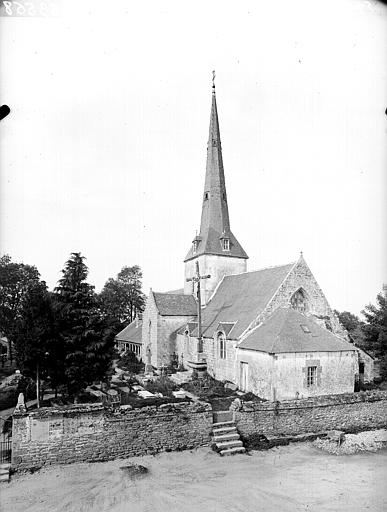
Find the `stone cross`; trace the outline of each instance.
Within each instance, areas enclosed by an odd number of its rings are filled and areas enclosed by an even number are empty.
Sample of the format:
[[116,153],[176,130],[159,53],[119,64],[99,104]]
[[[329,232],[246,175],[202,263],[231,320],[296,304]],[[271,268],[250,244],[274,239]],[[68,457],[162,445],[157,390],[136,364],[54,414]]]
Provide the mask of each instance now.
[[150,346],[148,346],[146,351],[146,355],[147,361],[145,367],[145,373],[148,374],[152,374],[153,372],[153,368],[151,362],[151,355],[152,355]]
[[201,309],[201,285],[200,287],[201,280],[208,279],[212,276],[210,275],[200,275],[199,266],[198,260],[196,263],[196,272],[195,276],[186,279],[187,282],[192,282],[197,284],[197,308],[198,314],[197,312],[198,322],[198,352],[200,355],[203,351],[202,334]]

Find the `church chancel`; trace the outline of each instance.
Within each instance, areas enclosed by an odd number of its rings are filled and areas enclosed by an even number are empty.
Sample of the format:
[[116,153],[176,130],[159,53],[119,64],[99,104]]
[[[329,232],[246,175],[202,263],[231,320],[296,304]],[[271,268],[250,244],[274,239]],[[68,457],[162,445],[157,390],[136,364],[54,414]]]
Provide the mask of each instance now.
[[230,224],[215,87],[213,82],[204,189],[203,193],[200,231],[193,239],[184,261],[184,287],[181,292],[167,293],[150,292],[143,316],[142,333],[142,352],[150,354],[148,363],[157,368],[168,365],[177,357],[180,365],[190,371],[206,371],[216,379],[231,382],[244,391],[250,391],[266,399],[273,400],[350,392],[354,389],[355,377],[359,370],[357,348],[348,342],[347,334],[340,324],[302,255],[295,262],[254,271],[247,272],[247,255],[231,229]]

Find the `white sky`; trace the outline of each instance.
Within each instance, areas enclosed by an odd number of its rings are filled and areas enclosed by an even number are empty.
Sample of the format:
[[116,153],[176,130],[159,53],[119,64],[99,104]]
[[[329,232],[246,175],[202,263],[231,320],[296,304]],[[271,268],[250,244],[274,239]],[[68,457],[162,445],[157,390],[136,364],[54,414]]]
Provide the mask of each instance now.
[[386,184],[387,8],[381,3],[360,0],[254,1],[86,1],[62,1],[62,15],[57,18],[0,18],[1,66],[0,102],[10,105],[12,112],[1,124],[1,253],[9,253],[15,261],[35,264],[52,289],[71,251],[81,251],[90,269],[89,281],[99,289],[125,265],[139,264],[143,268],[145,293],[183,287],[183,260],[200,221],[211,96],[211,70],[216,69],[217,98],[232,230],[250,257],[248,270],[295,261],[301,250],[332,307],[358,313],[367,302],[373,302],[386,279]]

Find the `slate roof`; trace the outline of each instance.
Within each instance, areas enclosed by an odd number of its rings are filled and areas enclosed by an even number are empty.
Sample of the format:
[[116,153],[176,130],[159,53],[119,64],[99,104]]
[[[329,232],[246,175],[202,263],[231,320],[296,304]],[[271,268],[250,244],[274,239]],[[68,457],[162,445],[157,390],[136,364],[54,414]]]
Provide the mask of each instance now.
[[132,322],[115,336],[116,341],[121,341],[137,343],[142,343],[142,321],[136,319]]
[[195,300],[192,295],[175,294],[167,293],[161,293],[153,292],[154,297],[158,311],[163,316],[196,316],[197,312],[197,305]]
[[[228,337],[230,339],[238,339],[245,330],[256,317],[261,313],[286,277],[294,265],[294,262],[286,265],[268,268],[252,272],[243,273],[236,275],[225,276],[221,282],[215,294],[203,311],[202,316],[203,335],[206,337],[212,337],[218,328],[219,324],[231,322],[236,322]],[[197,328],[191,335],[193,336],[197,335]]]
[[[198,245],[194,254],[192,246],[186,255],[185,262],[202,254],[211,254],[248,259],[247,255],[230,229],[230,224],[222,155],[221,142],[216,100],[215,89],[213,88],[207,155],[205,184],[203,198],[200,231],[199,235],[194,238]],[[224,251],[222,247],[222,238],[229,238],[229,251]]]
[[356,348],[348,342],[342,340],[332,333],[319,325],[310,317],[305,316],[295,310],[288,308],[280,308],[275,311],[263,324],[255,329],[239,344],[239,348],[271,353],[317,352],[320,351],[328,352],[347,351],[356,351]]

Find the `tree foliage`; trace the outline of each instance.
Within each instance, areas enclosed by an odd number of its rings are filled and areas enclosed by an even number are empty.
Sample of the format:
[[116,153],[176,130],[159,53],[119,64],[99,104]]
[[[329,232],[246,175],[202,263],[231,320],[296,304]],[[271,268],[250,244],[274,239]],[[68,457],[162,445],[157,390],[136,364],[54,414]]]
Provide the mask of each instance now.
[[17,360],[23,372],[26,377],[35,377],[37,364],[40,363],[42,373],[47,373],[48,367],[48,356],[52,350],[52,346],[54,341],[54,320],[51,296],[47,290],[46,283],[42,281],[30,286],[24,297],[21,305],[20,316],[17,321],[14,331],[14,341]]
[[364,335],[364,342],[368,350],[376,357],[380,360],[381,377],[386,380],[387,376],[387,303],[386,294],[381,293],[377,295],[377,305],[368,304],[362,312],[366,320],[366,321],[362,328]]
[[16,263],[12,261],[9,255],[5,255],[0,258],[0,324],[2,333],[9,339],[11,358],[12,360],[12,353],[11,348],[16,326],[22,315],[23,301],[31,286],[35,286],[40,280],[40,275],[36,267],[20,263]]
[[118,274],[116,279],[110,278],[105,284],[100,294],[101,307],[104,314],[116,328],[121,327],[132,322],[137,315],[144,309],[145,297],[142,291],[142,272],[139,266],[137,265],[130,267],[124,266]]
[[63,275],[55,291],[56,299],[56,312],[60,337],[63,344],[64,353],[63,368],[63,376],[69,395],[74,397],[88,385],[97,380],[103,380],[110,370],[113,352],[113,334],[108,327],[106,321],[100,316],[99,303],[93,287],[86,282],[88,269],[80,253],[73,253],[62,271]]
[[349,334],[351,339],[355,344],[357,346],[365,349],[364,338],[364,334],[362,328],[364,324],[359,318],[359,317],[347,311],[341,312],[336,310],[334,311],[343,327],[347,330]]

